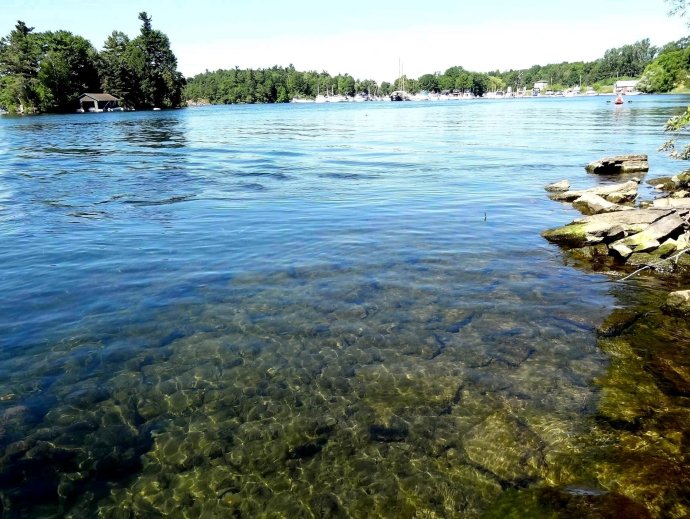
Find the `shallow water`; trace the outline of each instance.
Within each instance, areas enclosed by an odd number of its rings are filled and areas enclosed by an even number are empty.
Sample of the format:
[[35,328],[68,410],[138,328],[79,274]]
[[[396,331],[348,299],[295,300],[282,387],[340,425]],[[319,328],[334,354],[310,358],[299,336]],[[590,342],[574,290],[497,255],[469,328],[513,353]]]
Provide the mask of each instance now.
[[[564,177],[583,187],[602,181],[584,173],[583,164],[607,154],[648,152],[653,176],[675,173],[680,166],[654,151],[664,141],[663,122],[688,104],[684,96],[645,96],[619,107],[599,98],[384,104],[213,107],[154,113],[93,114],[0,119],[0,448],[0,508],[5,516],[135,516],[228,517],[470,517],[499,512],[537,492],[540,514],[560,513],[565,495],[597,501],[598,508],[621,509],[621,499],[643,502],[602,475],[599,437],[591,435],[616,358],[597,342],[596,328],[615,309],[634,297],[612,289],[605,276],[575,270],[561,252],[540,238],[539,231],[570,221],[577,213],[547,199],[541,186]],[[606,452],[608,475],[620,464]],[[638,363],[616,374],[637,376]]]

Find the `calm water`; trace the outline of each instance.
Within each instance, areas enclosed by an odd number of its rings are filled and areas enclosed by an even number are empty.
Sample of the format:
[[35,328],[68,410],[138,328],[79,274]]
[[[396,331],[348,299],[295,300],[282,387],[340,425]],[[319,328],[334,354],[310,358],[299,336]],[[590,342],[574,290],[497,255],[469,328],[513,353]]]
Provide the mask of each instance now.
[[601,404],[602,380],[611,369],[611,354],[597,345],[596,327],[625,300],[603,276],[576,270],[538,232],[570,221],[577,213],[546,198],[542,185],[565,178],[584,188],[598,182],[582,166],[600,156],[630,152],[649,153],[653,177],[676,173],[680,166],[654,151],[664,140],[663,123],[686,106],[689,98],[642,96],[621,107],[606,102],[610,98],[550,99],[431,103],[211,107],[162,112],[0,118],[0,454],[0,510],[8,517],[58,516],[153,517],[163,514],[186,517],[473,517],[491,513],[539,488],[567,488],[571,495],[600,496],[617,489],[602,488],[590,433]]

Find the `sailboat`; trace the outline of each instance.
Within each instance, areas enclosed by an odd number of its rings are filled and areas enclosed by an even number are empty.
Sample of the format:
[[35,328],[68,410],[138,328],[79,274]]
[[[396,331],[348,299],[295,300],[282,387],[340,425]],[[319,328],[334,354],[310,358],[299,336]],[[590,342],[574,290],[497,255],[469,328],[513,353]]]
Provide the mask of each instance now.
[[405,79],[402,66],[399,59],[399,76],[401,84],[402,89],[394,91],[390,95],[390,101],[411,101],[411,95],[405,91]]

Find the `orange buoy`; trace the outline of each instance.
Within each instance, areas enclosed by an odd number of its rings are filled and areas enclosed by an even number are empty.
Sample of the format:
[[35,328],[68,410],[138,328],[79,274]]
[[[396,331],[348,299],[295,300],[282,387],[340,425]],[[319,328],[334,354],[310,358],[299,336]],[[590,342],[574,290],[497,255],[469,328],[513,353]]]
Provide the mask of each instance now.
[[618,95],[615,101],[615,104],[623,104],[624,102],[621,95],[622,94],[618,94]]

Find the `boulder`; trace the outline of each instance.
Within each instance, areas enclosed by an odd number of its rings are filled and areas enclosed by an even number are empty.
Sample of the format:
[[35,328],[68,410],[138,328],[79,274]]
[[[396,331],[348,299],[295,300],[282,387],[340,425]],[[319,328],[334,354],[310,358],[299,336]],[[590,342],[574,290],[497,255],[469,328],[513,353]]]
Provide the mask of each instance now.
[[674,190],[676,186],[671,177],[660,177],[658,178],[652,179],[648,181],[648,184],[660,191],[669,191]]
[[577,190],[551,193],[550,198],[557,201],[572,202],[581,197],[587,194],[595,194],[611,202],[616,203],[628,202],[632,201],[637,197],[638,185],[637,181],[631,180],[626,182],[593,187],[585,190]]
[[573,202],[573,207],[577,209],[585,215],[591,215],[603,213],[607,213],[625,210],[632,210],[632,208],[613,203],[594,193],[585,193]]
[[662,308],[664,312],[671,315],[686,316],[690,316],[690,290],[684,290],[682,291],[676,291],[669,294]]
[[623,259],[627,259],[633,252],[630,248],[620,241],[614,243],[609,246],[609,250],[616,254],[618,256]]
[[655,209],[642,209],[631,211],[621,211],[610,213],[604,213],[580,218],[565,226],[543,232],[542,236],[550,242],[572,247],[580,247],[597,244],[604,241],[609,242],[619,239],[622,235],[638,233],[644,230],[652,223],[672,213],[672,211]]
[[644,252],[654,250],[660,246],[660,242],[671,235],[675,233],[685,225],[685,220],[674,212],[655,221],[644,230],[634,235],[621,240],[622,244],[630,248],[635,252]]
[[570,182],[567,180],[562,180],[557,182],[549,184],[544,187],[547,192],[561,192],[568,191],[570,187]]
[[626,155],[603,158],[599,160],[592,162],[586,166],[586,170],[591,173],[600,174],[615,174],[641,172],[647,172],[649,169],[648,156],[643,154],[637,155]]

